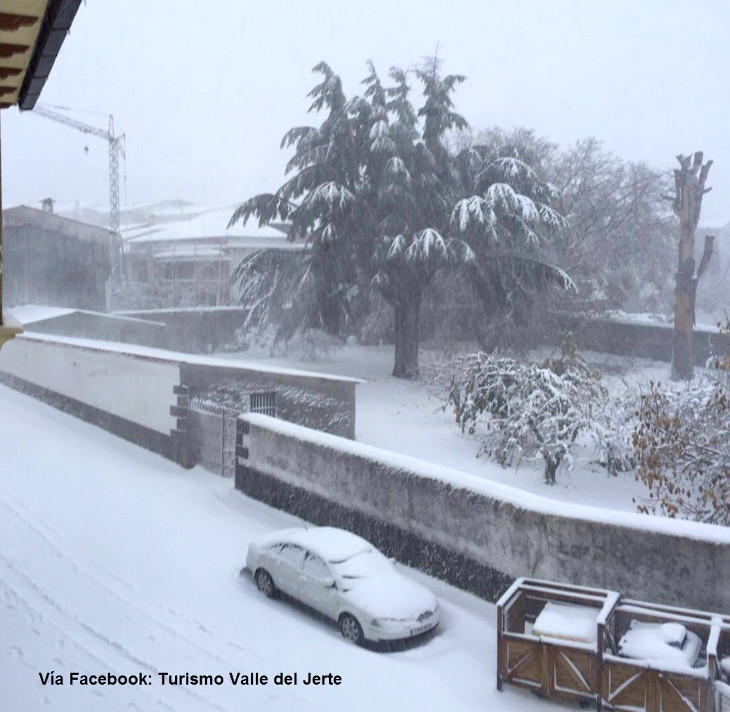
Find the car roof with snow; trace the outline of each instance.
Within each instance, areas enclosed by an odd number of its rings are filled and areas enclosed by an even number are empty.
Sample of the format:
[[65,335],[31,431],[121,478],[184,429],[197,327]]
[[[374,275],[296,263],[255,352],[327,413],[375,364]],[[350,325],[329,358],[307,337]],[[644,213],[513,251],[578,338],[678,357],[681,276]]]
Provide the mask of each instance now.
[[295,528],[274,532],[261,537],[255,542],[260,546],[267,546],[279,543],[297,544],[312,551],[330,563],[337,563],[348,559],[356,555],[374,550],[373,545],[360,537],[347,531],[332,527],[311,527],[309,528]]

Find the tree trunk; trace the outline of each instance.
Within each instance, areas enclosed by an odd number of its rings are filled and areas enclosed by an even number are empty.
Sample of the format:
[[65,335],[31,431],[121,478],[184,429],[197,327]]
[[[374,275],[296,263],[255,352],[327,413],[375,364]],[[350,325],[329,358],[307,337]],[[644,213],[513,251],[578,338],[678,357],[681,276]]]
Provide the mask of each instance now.
[[[695,317],[695,299],[697,280],[694,273],[695,269],[694,251],[695,247],[695,233],[699,220],[703,195],[711,189],[704,187],[712,161],[702,164],[703,152],[696,152],[693,159],[689,156],[677,156],[681,168],[674,171],[675,193],[673,208],[680,221],[680,237],[678,253],[678,270],[676,276],[674,336],[672,358],[672,376],[673,380],[691,379],[693,374],[694,357],[693,350],[693,332]],[[710,239],[709,245],[710,255],[712,247]],[[705,253],[708,247],[706,242]]]
[[554,485],[556,482],[556,473],[562,458],[561,458],[555,454],[551,454],[544,452],[542,452],[545,465],[544,472],[545,483]]
[[421,295],[420,289],[402,295],[394,304],[395,348],[394,377],[411,379],[419,377],[419,319]]
[[319,272],[319,276],[317,280],[317,299],[319,315],[322,325],[322,329],[327,333],[334,336],[341,336],[342,320],[341,298],[337,291],[339,279],[336,257],[330,250],[324,249],[314,265],[315,270]]
[[[672,357],[672,380],[692,379],[694,362],[693,345],[694,307],[694,295],[696,287],[696,281],[694,277],[694,259],[689,259],[683,262],[680,254],[679,270],[676,275],[674,333]],[[694,245],[694,234],[690,242]]]
[[342,327],[341,320],[341,312],[339,300],[332,297],[330,289],[322,289],[318,296],[319,309],[323,330],[327,333],[334,336],[341,336],[341,331]]

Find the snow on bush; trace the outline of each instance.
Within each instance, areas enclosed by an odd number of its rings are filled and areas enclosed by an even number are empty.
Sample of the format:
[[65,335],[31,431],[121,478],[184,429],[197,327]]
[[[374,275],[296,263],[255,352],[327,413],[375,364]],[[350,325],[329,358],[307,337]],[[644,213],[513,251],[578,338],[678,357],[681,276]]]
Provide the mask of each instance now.
[[453,364],[453,375],[447,403],[453,406],[456,419],[463,430],[473,434],[482,426],[486,435],[484,451],[503,465],[518,465],[524,458],[541,457],[544,462],[545,481],[554,485],[556,472],[560,466],[572,467],[571,449],[580,435],[587,433],[595,436],[594,413],[600,412],[607,399],[607,393],[600,382],[600,374],[592,371],[572,348],[566,347],[561,358],[547,360],[540,365],[481,352],[458,358]]
[[715,378],[704,378],[690,384],[684,390],[673,390],[653,381],[649,392],[643,395],[634,436],[634,443],[640,463],[638,475],[650,490],[649,499],[637,507],[641,511],[730,526],[730,394],[727,377],[722,384]]
[[610,396],[595,413],[595,417],[592,423],[591,434],[596,444],[596,455],[595,462],[602,466],[612,475],[616,476],[621,472],[633,471],[638,463],[633,443],[633,436],[636,420],[636,414],[641,395],[638,389],[625,384],[625,388],[620,393]]
[[[649,500],[640,506],[638,510],[730,526],[730,353],[723,358],[715,361],[707,375],[680,387],[671,388],[651,381],[649,393],[642,395],[637,424],[633,438],[640,464],[638,474],[650,490]],[[730,334],[730,319],[721,330]]]

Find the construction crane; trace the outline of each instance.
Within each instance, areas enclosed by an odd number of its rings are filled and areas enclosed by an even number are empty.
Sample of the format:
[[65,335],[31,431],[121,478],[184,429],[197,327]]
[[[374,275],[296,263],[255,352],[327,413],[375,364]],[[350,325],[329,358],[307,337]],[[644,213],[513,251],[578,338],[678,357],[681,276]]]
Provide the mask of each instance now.
[[112,234],[112,247],[111,252],[113,280],[118,284],[123,276],[122,262],[123,254],[120,227],[119,187],[119,165],[120,155],[125,158],[125,133],[117,133],[114,121],[113,115],[109,115],[108,131],[103,130],[56,112],[47,107],[37,103],[32,113],[55,121],[75,129],[83,133],[96,136],[107,141],[109,150],[109,185],[110,227]]

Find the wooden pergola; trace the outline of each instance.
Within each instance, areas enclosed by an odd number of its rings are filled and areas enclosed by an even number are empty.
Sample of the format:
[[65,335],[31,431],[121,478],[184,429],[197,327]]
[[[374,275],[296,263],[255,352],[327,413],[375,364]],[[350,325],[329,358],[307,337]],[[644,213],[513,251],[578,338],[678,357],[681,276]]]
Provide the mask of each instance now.
[[[16,105],[22,110],[33,109],[48,78],[82,0],[0,0],[0,110]],[[2,229],[0,220],[0,348],[7,341],[23,330],[15,323],[2,311]],[[2,169],[0,163],[0,215],[2,211]],[[2,142],[0,130],[0,147]]]

